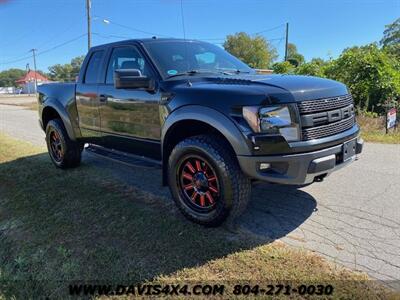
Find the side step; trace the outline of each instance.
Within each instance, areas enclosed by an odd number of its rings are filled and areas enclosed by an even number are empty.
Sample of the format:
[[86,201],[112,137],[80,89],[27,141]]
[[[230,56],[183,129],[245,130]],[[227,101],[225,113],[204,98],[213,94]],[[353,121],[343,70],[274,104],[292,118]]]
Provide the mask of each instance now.
[[85,150],[93,154],[115,161],[129,165],[134,166],[150,168],[161,168],[162,165],[160,161],[155,160],[151,159],[141,156],[130,154],[116,150],[107,148],[92,144],[88,144]]

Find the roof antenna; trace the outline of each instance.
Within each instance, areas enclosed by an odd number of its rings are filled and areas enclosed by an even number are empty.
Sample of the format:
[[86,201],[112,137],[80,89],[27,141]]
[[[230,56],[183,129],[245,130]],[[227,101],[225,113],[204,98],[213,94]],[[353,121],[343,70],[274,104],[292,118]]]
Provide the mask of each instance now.
[[[187,71],[190,71],[190,69],[188,57],[188,52],[186,38],[186,33],[184,17],[183,4],[183,0],[180,1],[181,9],[181,13],[182,25],[184,40],[185,54],[185,58],[187,66]],[[192,85],[189,79],[188,81],[188,85],[190,86]]]
[[183,0],[180,1],[181,7],[181,15],[182,23],[183,31],[184,39],[186,42],[186,35],[185,24],[184,19],[183,4]]

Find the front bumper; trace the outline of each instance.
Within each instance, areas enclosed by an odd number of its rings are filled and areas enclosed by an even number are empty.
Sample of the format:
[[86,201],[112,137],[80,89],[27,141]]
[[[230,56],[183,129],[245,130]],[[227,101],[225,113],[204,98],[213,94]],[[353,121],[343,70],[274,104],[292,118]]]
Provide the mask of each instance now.
[[335,146],[320,150],[306,153],[282,155],[260,156],[237,156],[242,170],[246,175],[254,179],[283,184],[289,184],[298,185],[311,183],[322,178],[354,161],[357,155],[362,152],[363,144],[363,140],[358,137],[348,141],[355,140],[354,156],[352,156],[348,159],[343,159],[344,148],[345,142]]

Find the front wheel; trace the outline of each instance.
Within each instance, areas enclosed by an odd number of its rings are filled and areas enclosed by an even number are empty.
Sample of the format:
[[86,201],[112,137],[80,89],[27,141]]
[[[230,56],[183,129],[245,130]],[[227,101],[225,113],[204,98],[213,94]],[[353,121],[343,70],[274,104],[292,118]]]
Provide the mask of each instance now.
[[243,212],[247,205],[250,196],[251,186],[250,181],[242,172],[229,146],[221,142],[217,136],[201,135],[186,139],[175,146],[169,158],[169,186],[175,202],[182,213],[191,221],[207,226],[218,226],[228,218],[233,219],[237,217]]

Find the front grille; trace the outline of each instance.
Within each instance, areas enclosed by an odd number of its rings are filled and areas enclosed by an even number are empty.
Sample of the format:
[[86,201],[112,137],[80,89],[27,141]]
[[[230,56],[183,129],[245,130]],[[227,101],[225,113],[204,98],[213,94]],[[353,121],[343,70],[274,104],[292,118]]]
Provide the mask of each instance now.
[[347,119],[342,120],[334,123],[331,123],[327,125],[319,126],[302,130],[302,136],[303,140],[309,140],[321,138],[326,137],[340,133],[349,129],[354,125],[355,121],[355,120],[354,116]]
[[353,100],[351,95],[349,94],[347,95],[330,98],[321,99],[315,100],[304,101],[298,104],[298,106],[300,114],[305,114],[323,111],[326,111],[343,107],[353,104]]
[[305,101],[298,103],[298,107],[302,122],[302,140],[306,141],[330,136],[340,133],[349,129],[355,124],[355,120],[353,106],[353,100],[350,94],[336,97]]

